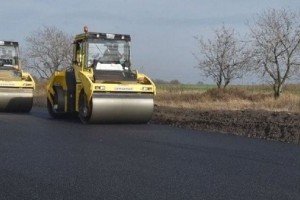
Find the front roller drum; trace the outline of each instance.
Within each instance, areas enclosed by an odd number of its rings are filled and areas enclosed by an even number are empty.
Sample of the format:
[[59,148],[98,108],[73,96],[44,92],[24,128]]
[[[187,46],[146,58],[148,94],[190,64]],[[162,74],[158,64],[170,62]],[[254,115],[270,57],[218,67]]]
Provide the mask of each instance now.
[[83,91],[80,96],[79,104],[79,117],[83,123],[147,123],[151,119],[153,112],[154,107],[153,94],[117,94],[109,94],[97,93],[93,94],[92,99],[89,103]]
[[54,95],[50,96],[52,97],[52,104],[48,98],[47,99],[47,106],[48,112],[52,118],[61,118],[65,116],[64,107],[64,92],[62,87],[60,86],[56,86],[52,89],[54,90]]
[[30,112],[32,108],[33,104],[33,89],[29,88],[30,89],[18,88],[0,88],[0,111],[3,112]]

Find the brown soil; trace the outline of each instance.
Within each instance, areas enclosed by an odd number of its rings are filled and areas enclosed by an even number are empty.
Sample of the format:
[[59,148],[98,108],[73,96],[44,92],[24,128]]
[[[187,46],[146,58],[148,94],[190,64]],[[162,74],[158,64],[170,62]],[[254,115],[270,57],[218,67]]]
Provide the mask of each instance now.
[[245,136],[279,141],[296,144],[300,144],[300,113],[274,112],[259,110],[235,110],[237,111],[230,110],[226,111],[222,110],[217,110],[203,111],[188,109],[156,106],[152,119],[152,123],[166,124],[178,127],[189,128],[197,130],[204,130],[214,132],[219,132],[227,134],[231,134]]

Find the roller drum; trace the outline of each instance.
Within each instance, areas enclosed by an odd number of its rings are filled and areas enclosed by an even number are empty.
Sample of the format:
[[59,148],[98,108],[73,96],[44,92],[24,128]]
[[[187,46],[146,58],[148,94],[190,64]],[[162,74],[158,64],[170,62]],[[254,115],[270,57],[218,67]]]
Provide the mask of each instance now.
[[0,88],[0,111],[3,112],[28,112],[31,110],[33,103],[33,89],[15,88]]
[[100,94],[94,93],[92,100],[92,110],[90,119],[88,123],[147,123],[151,119],[153,112],[154,107],[153,96],[152,94],[134,94],[136,93],[128,94],[106,94],[98,93]]

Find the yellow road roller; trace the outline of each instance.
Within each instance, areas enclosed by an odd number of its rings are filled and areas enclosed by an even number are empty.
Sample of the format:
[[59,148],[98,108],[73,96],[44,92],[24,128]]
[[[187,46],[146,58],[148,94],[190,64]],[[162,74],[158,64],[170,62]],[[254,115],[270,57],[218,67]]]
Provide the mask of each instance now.
[[12,41],[0,41],[0,111],[5,112],[30,112],[33,104],[33,92],[35,88],[35,84],[34,80],[30,74],[22,71],[20,67],[19,56],[19,47],[18,42]]
[[130,35],[124,34],[116,34],[96,32],[89,32],[85,26],[84,32],[75,36],[73,47],[73,62],[72,67],[61,71],[55,71],[49,79],[46,87],[47,91],[47,105],[49,114],[54,118],[60,118],[77,114],[83,124],[91,123],[95,124],[104,123],[147,123],[151,118],[154,107],[154,102],[153,98],[156,93],[156,87],[152,80],[144,74],[132,69],[131,66],[130,51],[131,39]]

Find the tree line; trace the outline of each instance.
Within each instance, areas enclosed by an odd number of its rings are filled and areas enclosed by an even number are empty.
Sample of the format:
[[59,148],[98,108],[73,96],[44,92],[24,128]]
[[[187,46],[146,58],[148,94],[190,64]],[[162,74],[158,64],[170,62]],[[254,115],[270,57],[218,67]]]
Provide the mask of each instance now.
[[300,69],[300,17],[297,13],[283,9],[278,10],[272,9],[257,15],[256,21],[252,24],[248,24],[249,30],[249,34],[243,39],[238,38],[235,30],[224,26],[214,31],[213,39],[205,39],[202,37],[195,37],[197,44],[198,50],[194,55],[198,63],[197,67],[208,77],[210,77],[216,84],[218,88],[226,88],[233,80],[241,78],[249,72],[254,72],[263,77],[263,80],[267,81],[272,85],[274,97],[276,98],[280,97],[283,87],[287,80],[295,76],[299,75]]

